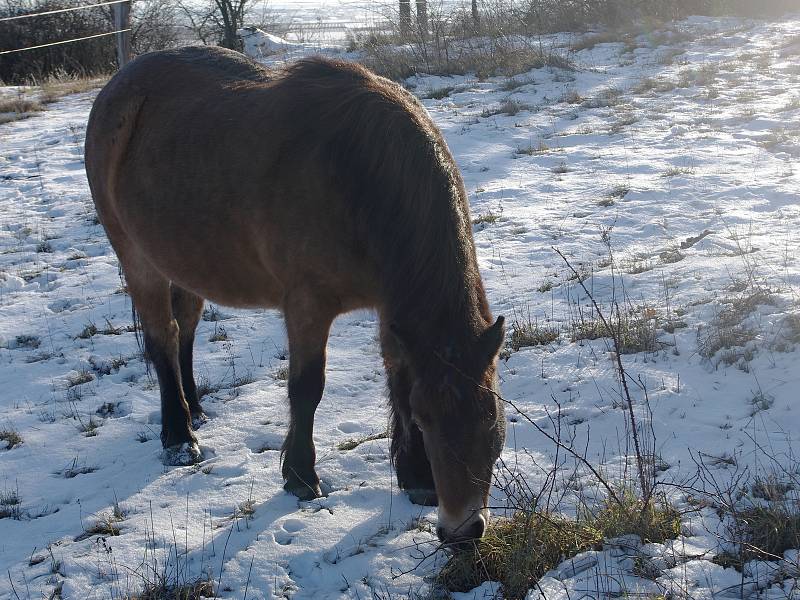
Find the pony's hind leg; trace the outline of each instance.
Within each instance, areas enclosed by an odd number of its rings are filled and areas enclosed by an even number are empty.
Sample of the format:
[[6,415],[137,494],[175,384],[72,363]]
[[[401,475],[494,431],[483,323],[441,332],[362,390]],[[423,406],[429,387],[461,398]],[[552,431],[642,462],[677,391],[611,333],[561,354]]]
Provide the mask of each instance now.
[[392,431],[391,452],[399,487],[405,490],[410,500],[416,504],[432,506],[439,504],[430,463],[425,450],[423,437],[421,432],[411,419],[409,400],[411,388],[410,374],[407,366],[387,366],[387,372],[392,413]]
[[179,331],[177,323],[173,316],[169,281],[148,264],[145,259],[136,255],[132,257],[118,250],[132,301],[140,317],[144,334],[145,350],[156,371],[160,389],[162,426],[161,439],[164,448],[163,461],[169,465],[183,465],[197,462],[201,456],[196,438],[192,430],[189,409],[182,389],[179,360]]
[[203,298],[172,283],[170,287],[172,312],[179,329],[178,357],[182,389],[190,412],[192,425],[196,429],[208,419],[201,407],[193,372],[193,349],[196,328],[201,316],[203,307]]
[[286,481],[284,488],[301,499],[308,500],[321,496],[320,481],[315,469],[316,454],[313,439],[314,413],[322,397],[325,381],[326,348],[330,326],[337,313],[334,307],[310,294],[296,292],[287,296],[284,307],[290,354],[289,381],[288,385],[291,421],[289,431],[282,447],[282,474]]

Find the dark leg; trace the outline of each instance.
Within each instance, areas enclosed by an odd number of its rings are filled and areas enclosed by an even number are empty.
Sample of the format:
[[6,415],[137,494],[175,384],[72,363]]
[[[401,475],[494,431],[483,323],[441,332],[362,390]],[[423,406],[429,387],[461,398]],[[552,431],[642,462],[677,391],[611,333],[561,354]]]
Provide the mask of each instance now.
[[392,432],[391,453],[397,476],[399,487],[405,490],[413,503],[431,506],[438,504],[434,481],[429,461],[425,449],[422,433],[410,419],[409,396],[411,389],[410,373],[407,367],[387,367],[392,415]]
[[146,352],[156,371],[160,389],[161,399],[162,427],[161,438],[164,449],[163,459],[165,464],[174,465],[192,464],[201,457],[191,425],[189,409],[182,388],[178,356],[179,350],[179,335],[178,324],[172,316],[170,283],[142,260],[127,260],[124,264],[127,283],[134,305],[140,316],[143,328]]
[[196,295],[173,284],[171,286],[171,297],[172,311],[179,328],[179,348],[178,353],[182,388],[191,415],[192,425],[196,430],[207,418],[202,409],[198,395],[193,373],[193,347],[196,328],[202,313],[203,299]]
[[289,395],[291,419],[290,427],[282,449],[282,474],[286,481],[284,488],[301,499],[308,500],[321,496],[320,481],[314,467],[316,457],[313,435],[314,415],[323,393],[325,377],[326,344],[331,323],[337,313],[333,308],[311,296],[295,293],[286,301],[284,310],[289,341],[290,360]]

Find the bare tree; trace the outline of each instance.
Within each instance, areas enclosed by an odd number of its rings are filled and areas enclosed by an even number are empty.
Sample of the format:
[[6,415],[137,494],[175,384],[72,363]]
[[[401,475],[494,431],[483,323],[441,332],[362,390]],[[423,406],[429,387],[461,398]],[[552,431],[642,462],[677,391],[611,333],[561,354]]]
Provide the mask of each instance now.
[[246,6],[250,3],[250,0],[214,0],[216,6],[221,16],[222,36],[220,43],[223,47],[236,50],[241,50],[241,41],[237,33],[238,29],[242,27],[244,19]]
[[427,3],[426,0],[416,0],[417,20],[417,24],[421,34],[425,38],[427,34],[428,26]]
[[255,0],[210,0],[204,5],[198,5],[193,2],[180,2],[179,7],[186,17],[188,27],[195,36],[206,45],[217,44],[230,49],[241,50],[241,41],[237,32],[243,25],[248,10]]
[[400,30],[402,35],[406,36],[410,33],[411,27],[411,7],[410,0],[399,0],[399,10]]

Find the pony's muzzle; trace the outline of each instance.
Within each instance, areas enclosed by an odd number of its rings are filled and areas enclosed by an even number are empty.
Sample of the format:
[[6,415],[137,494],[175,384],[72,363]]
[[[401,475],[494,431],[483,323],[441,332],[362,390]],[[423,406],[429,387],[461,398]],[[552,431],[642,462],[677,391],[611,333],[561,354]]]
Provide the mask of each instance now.
[[440,510],[439,517],[440,524],[437,528],[437,535],[440,541],[451,546],[474,540],[480,539],[484,535],[488,521],[489,513],[488,509],[474,510],[468,517],[454,520],[449,518],[444,512]]

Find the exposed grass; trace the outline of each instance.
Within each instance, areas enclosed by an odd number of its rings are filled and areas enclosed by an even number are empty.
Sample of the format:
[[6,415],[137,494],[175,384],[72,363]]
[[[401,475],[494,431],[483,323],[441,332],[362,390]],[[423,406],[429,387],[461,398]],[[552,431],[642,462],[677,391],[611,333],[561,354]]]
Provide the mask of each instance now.
[[70,388],[88,383],[94,380],[94,376],[86,369],[81,369],[70,374],[67,378],[67,387]]
[[41,90],[41,102],[44,104],[49,104],[58,100],[67,95],[86,92],[100,88],[108,81],[109,77],[83,77],[63,75],[48,78],[40,82],[39,87]]
[[640,352],[654,352],[660,349],[661,345],[657,340],[658,320],[655,312],[652,308],[644,307],[617,307],[610,318],[609,325],[614,331],[608,331],[601,319],[582,315],[577,319],[573,320],[571,341],[575,342],[583,340],[591,340],[605,338],[616,338],[620,354],[632,354]]
[[531,106],[513,99],[506,99],[495,108],[483,110],[481,116],[484,118],[502,114],[509,116],[514,116],[522,111],[527,111],[531,110]]
[[19,433],[19,432],[13,429],[2,429],[0,432],[0,442],[4,442],[7,450],[10,450],[23,443],[23,439]]
[[121,530],[118,524],[121,519],[116,513],[108,515],[103,515],[83,531],[80,535],[76,536],[75,541],[81,541],[97,535],[102,536],[119,536]]
[[96,78],[91,78],[63,76],[49,78],[40,82],[34,81],[32,87],[26,88],[14,95],[5,95],[0,98],[0,124],[6,123],[27,118],[45,110],[47,105],[52,103],[69,94],[84,92],[99,88],[107,81],[108,77]]
[[623,31],[615,29],[605,31],[586,35],[572,44],[570,48],[574,51],[591,50],[597,45],[601,44],[618,43],[633,43],[633,34],[629,31]]
[[585,100],[576,89],[570,89],[562,94],[560,98],[560,102],[571,104],[580,104]]
[[427,99],[435,99],[439,100],[449,96],[456,88],[453,86],[446,86],[439,88],[434,88],[428,91],[422,95],[422,98]]
[[602,533],[604,538],[612,538],[631,534],[636,535],[645,543],[662,543],[667,540],[678,538],[681,530],[681,514],[663,498],[655,498],[646,503],[629,488],[617,493],[620,502],[608,499],[597,512],[588,512],[586,517],[593,527]]
[[18,490],[15,489],[11,490],[4,490],[0,492],[0,519],[9,518],[15,520],[21,520],[22,516],[21,501]]
[[519,78],[511,77],[498,86],[498,89],[505,92],[511,92],[524,86],[534,84],[534,80],[531,78]]
[[559,339],[560,335],[560,330],[557,326],[540,325],[537,320],[528,318],[515,318],[511,326],[511,334],[508,343],[508,347],[515,352],[525,347],[531,347],[549,344]]
[[92,437],[97,436],[100,424],[95,421],[91,416],[88,421],[84,423],[81,420],[79,427],[79,431],[86,437]]
[[192,581],[179,584],[172,584],[160,577],[158,581],[147,584],[141,593],[130,596],[127,600],[200,600],[214,597],[213,582],[207,577],[203,577]]
[[462,75],[472,72],[480,79],[501,75],[508,77],[542,67],[558,68],[572,70],[575,66],[566,56],[554,51],[540,48],[538,44],[520,44],[519,38],[502,34],[477,38],[461,38],[455,33],[449,35],[445,33],[446,40],[439,38],[441,44],[435,47],[427,40],[416,39],[409,43],[396,35],[377,35],[363,47],[363,61],[365,65],[380,75],[399,81],[419,73],[443,75]]
[[34,115],[35,113],[43,111],[45,107],[37,100],[31,97],[27,94],[21,93],[17,95],[11,96],[0,97],[0,124],[6,123],[27,118]]
[[224,326],[218,325],[215,321],[215,326],[214,331],[207,341],[212,342],[224,342],[229,340],[227,332]]
[[768,475],[756,478],[751,487],[751,493],[753,497],[772,502],[782,501],[786,499],[788,493],[795,488],[794,484],[789,482],[785,481],[773,474]]
[[647,77],[642,79],[639,83],[631,88],[631,92],[635,94],[641,95],[653,92],[663,93],[671,91],[677,86],[672,80],[664,78],[653,78]]
[[519,512],[509,519],[496,519],[491,522],[483,538],[476,542],[471,550],[454,554],[438,574],[438,582],[451,591],[467,592],[487,581],[501,582],[503,597],[512,600],[521,600],[544,574],[562,562],[584,551],[598,546],[603,538],[601,532],[588,523],[571,520],[556,514],[535,512]]
[[280,367],[274,372],[272,376],[275,380],[280,381],[288,381],[290,372],[289,371],[289,365],[285,365]]
[[621,102],[622,91],[616,88],[607,88],[598,91],[595,95],[584,98],[581,103],[583,107],[592,109],[593,108],[602,108],[615,106]]
[[14,347],[16,348],[37,349],[41,344],[41,337],[34,335],[24,334],[22,335],[17,335],[14,340]]
[[744,534],[741,541],[740,558],[742,563],[752,560],[780,560],[786,550],[800,548],[800,512],[796,504],[774,502],[764,506],[753,506],[737,512],[733,515]]
[[490,210],[485,213],[479,215],[472,220],[473,225],[483,227],[494,224],[501,219],[501,215]]
[[337,446],[338,451],[349,451],[354,449],[360,445],[367,442],[377,440],[386,439],[390,436],[387,430],[360,438],[350,438],[341,442]]
[[735,363],[748,362],[752,359],[754,351],[750,346],[759,334],[756,328],[749,323],[747,319],[759,306],[774,304],[774,294],[768,289],[754,289],[735,296],[723,299],[719,311],[712,321],[704,327],[699,328],[697,333],[699,354],[704,358],[711,359],[722,350],[721,359],[725,364],[731,365]]
[[91,322],[84,326],[84,327],[80,333],[75,337],[78,339],[89,339],[98,333],[99,331],[97,327],[94,323]]
[[530,143],[526,146],[517,147],[516,152],[517,155],[526,155],[531,156],[535,155],[544,154],[550,151],[550,147],[542,140],[539,140],[536,144]]
[[660,176],[664,178],[669,178],[683,176],[689,176],[694,175],[695,169],[691,167],[670,167],[664,171]]
[[203,310],[202,315],[202,320],[208,322],[215,322],[226,319],[223,315],[216,306],[212,304],[208,304]]

